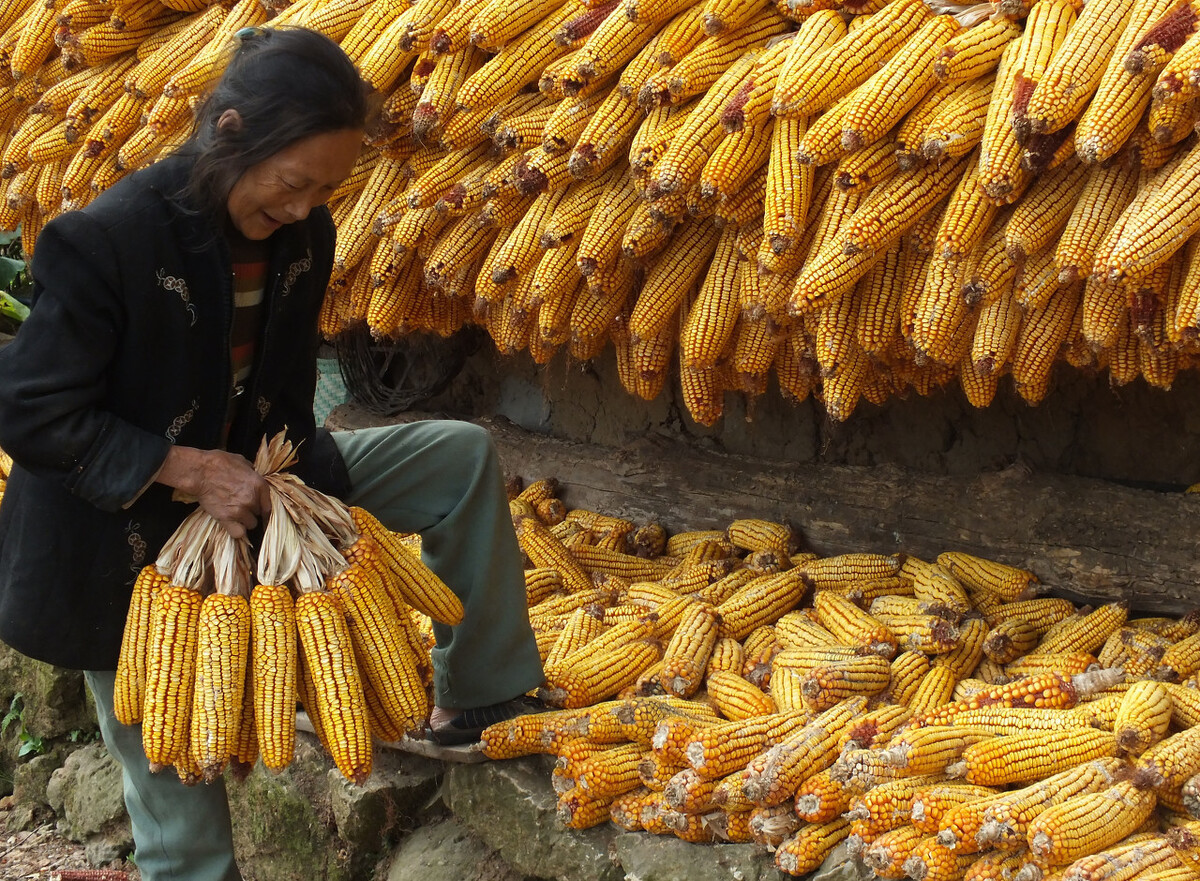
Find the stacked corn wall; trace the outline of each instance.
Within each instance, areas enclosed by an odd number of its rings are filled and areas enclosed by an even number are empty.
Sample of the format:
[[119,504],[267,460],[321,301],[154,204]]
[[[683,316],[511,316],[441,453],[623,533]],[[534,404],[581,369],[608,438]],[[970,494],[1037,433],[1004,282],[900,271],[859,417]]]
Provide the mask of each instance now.
[[8,0],[0,11],[1,227],[22,227],[29,250],[45,220],[88,199],[186,137],[192,108],[221,72],[233,34],[247,25],[304,25],[339,41],[378,94],[382,109],[354,172],[330,202],[339,226],[337,266],[322,322],[328,336],[365,323],[380,338],[482,325],[505,354],[527,350],[538,364],[565,349],[571,359],[592,359],[612,343],[626,390],[652,400],[675,375],[693,418],[708,425],[722,414],[724,391],[761,396],[772,374],[787,399],[818,396],[833,419],[844,420],[858,404],[959,382],[972,404],[986,407],[1006,373],[1028,403],[1043,400],[1056,362],[1107,373],[1118,386],[1140,377],[1163,389],[1194,362],[1200,317],[1200,262],[1195,245],[1200,153],[1193,149],[1200,65],[1195,4],[1163,0],[998,0],[972,8],[910,0],[458,0],[327,0],[207,2],[203,0]]
[[1200,837],[1200,612],[1177,618],[1131,616],[1123,603],[1084,608],[1048,595],[1030,571],[950,550],[929,562],[899,554],[851,553],[826,558],[797,552],[792,529],[771,520],[736,520],[724,530],[666,535],[662,527],[586,510],[569,510],[555,498],[553,481],[537,481],[514,495],[511,506],[524,553],[530,615],[545,662],[546,682],[539,694],[556,709],[500,723],[485,731],[483,749],[495,760],[537,753],[557,756],[552,778],[560,820],[573,829],[608,823],[697,842],[752,841],[771,848],[781,870],[798,876],[812,871],[841,843],[880,879],[1194,879]]

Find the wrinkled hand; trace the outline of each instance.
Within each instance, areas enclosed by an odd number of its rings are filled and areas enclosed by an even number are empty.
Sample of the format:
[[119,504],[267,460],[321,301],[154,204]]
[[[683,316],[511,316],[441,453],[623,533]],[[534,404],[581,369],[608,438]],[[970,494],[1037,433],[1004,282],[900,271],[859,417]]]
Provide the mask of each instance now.
[[270,496],[267,482],[253,468],[250,462],[242,456],[219,450],[204,450],[188,447],[172,447],[156,481],[172,487],[194,499],[235,538],[241,538],[258,524],[259,517],[268,514],[270,509]]

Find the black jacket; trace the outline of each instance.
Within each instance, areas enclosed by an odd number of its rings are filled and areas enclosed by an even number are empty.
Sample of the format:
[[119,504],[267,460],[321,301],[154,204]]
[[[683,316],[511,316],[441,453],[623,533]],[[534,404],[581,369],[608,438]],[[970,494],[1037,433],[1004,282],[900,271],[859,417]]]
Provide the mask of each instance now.
[[[17,462],[0,506],[0,639],[25,654],[63,667],[115,669],[134,576],[153,561],[167,538],[194,506],[171,501],[171,489],[152,482],[172,443],[208,449],[220,445],[231,393],[229,339],[232,310],[232,267],[226,242],[208,219],[182,209],[176,195],[186,181],[191,162],[175,156],[124,179],[81,211],[67,213],[47,224],[37,240],[33,267],[35,306],[14,342],[0,352],[0,446]],[[327,433],[317,438],[312,409],[316,378],[317,317],[331,267],[335,227],[323,207],[272,235],[265,320],[250,388],[243,395],[226,447],[252,459],[262,437],[287,427],[290,439],[303,440],[300,476],[330,493],[346,489],[345,470]]]

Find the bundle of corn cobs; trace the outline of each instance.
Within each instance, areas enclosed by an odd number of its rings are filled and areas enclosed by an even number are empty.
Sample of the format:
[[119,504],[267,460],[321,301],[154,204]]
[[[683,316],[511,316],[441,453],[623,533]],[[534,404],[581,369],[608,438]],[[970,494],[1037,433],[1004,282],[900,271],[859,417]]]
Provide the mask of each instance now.
[[260,756],[267,769],[280,770],[292,761],[295,743],[297,698],[304,706],[320,739],[346,777],[361,784],[371,772],[373,738],[393,742],[425,725],[431,680],[429,616],[451,625],[462,619],[462,604],[415,554],[365,510],[345,507],[282,470],[294,463],[292,446],[279,437],[263,446],[254,465],[270,484],[272,504],[254,574],[247,540],[235,540],[201,508],[188,517],[152,566],[147,566],[136,581],[121,649],[114,698],[114,714],[124,725],[141,723],[146,754],[154,769],[174,765],[185,783],[216,779],[230,763],[244,775]]
[[0,450],[0,499],[2,501],[7,481],[13,465],[11,457],[2,450]]
[[1006,372],[1031,404],[1043,400],[1056,361],[1166,388],[1194,360],[1200,316],[1196,151],[1191,147],[1200,83],[1200,5],[1194,0],[1003,0],[967,7],[929,0],[341,0],[225,0],[7,0],[0,13],[0,114],[5,119],[0,227],[22,225],[28,249],[48,217],[79,204],[187,136],[192,107],[221,72],[235,32],[248,25],[304,25],[337,39],[382,98],[382,113],[353,174],[331,201],[339,231],[336,274],[322,322],[329,336],[364,321],[381,337],[483,324],[505,354],[527,349],[539,364],[564,347],[575,360],[595,357],[612,341],[625,388],[646,399],[658,396],[677,359],[684,401],[697,422],[719,419],[726,389],[761,396],[772,373],[789,399],[818,394],[832,418],[844,420],[862,397],[877,403],[913,388],[922,395],[957,378],[973,405],[987,406]]
[[540,695],[561,710],[520,717],[485,730],[483,750],[494,759],[541,752],[558,756],[553,776],[562,822],[576,829],[603,823],[702,841],[754,841],[772,848],[780,869],[805,875],[842,843],[880,877],[915,881],[1193,879],[1200,873],[1200,611],[1180,618],[1130,617],[1124,603],[1077,608],[1069,600],[1038,595],[1039,580],[1029,571],[957,552],[942,553],[933,563],[902,555],[855,553],[823,558],[797,552],[793,530],[772,520],[735,520],[726,530],[665,535],[660,526],[563,506],[549,480],[520,489],[511,504],[527,568],[530,615],[543,654],[547,680]]

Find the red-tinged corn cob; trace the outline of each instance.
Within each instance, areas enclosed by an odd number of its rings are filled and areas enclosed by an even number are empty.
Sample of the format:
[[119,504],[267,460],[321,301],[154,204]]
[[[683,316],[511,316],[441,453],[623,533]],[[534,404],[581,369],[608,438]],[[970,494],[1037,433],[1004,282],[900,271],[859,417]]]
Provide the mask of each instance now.
[[902,705],[889,703],[880,706],[863,714],[860,718],[843,730],[839,737],[838,746],[840,752],[849,749],[868,749],[885,745],[891,736],[902,728],[912,716],[911,710]]
[[155,598],[169,583],[169,578],[162,576],[152,564],[141,570],[136,578],[121,644],[114,689],[114,715],[124,725],[135,725],[141,721],[146,688],[148,653],[153,631],[152,622],[152,611]]
[[793,875],[804,875],[818,868],[835,846],[849,835],[849,822],[843,819],[837,819],[825,823],[811,824],[803,827],[794,835],[779,845],[775,853],[775,865],[786,873]]
[[1041,674],[987,689],[965,700],[952,703],[926,714],[921,719],[921,724],[946,724],[954,720],[959,712],[988,706],[1072,708],[1081,700],[1123,680],[1123,671],[1098,670],[1073,676],[1053,673]]
[[1097,92],[1079,119],[1075,131],[1076,149],[1082,159],[1090,163],[1102,162],[1114,156],[1131,136],[1150,101],[1153,77],[1128,71],[1125,62],[1130,52],[1161,17],[1178,4],[1173,0],[1154,0],[1148,3],[1136,4],[1101,77]]

